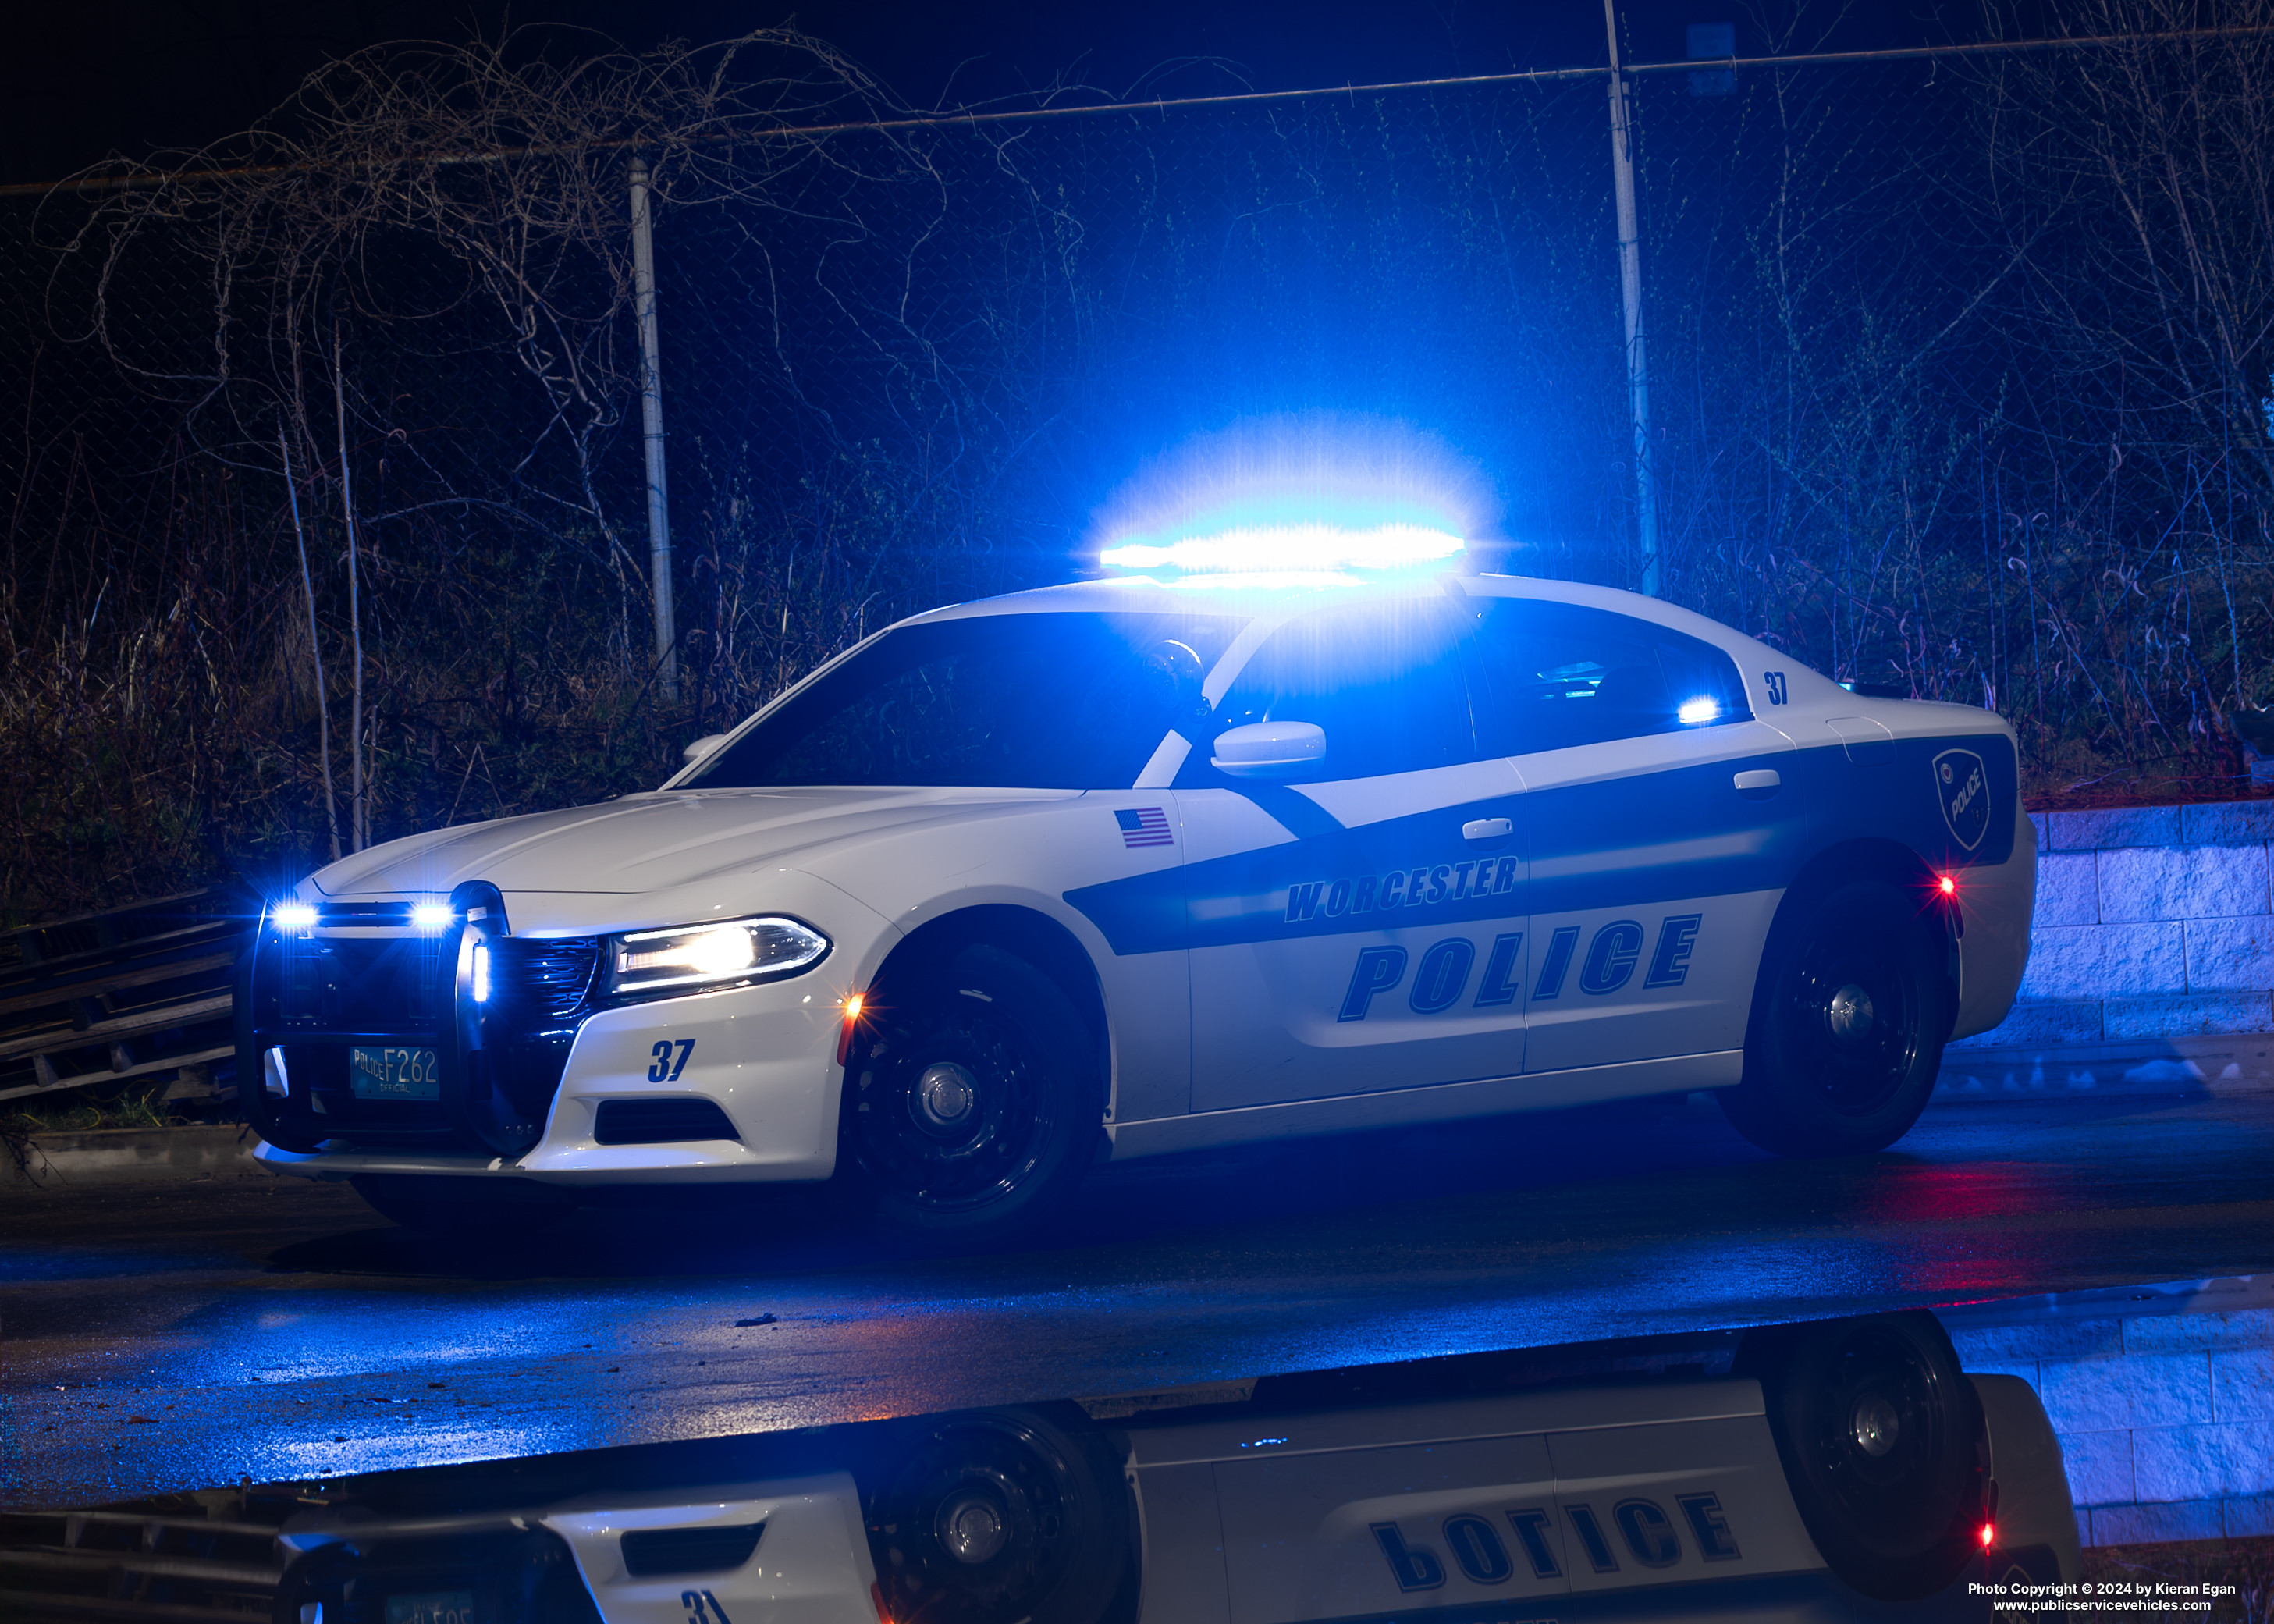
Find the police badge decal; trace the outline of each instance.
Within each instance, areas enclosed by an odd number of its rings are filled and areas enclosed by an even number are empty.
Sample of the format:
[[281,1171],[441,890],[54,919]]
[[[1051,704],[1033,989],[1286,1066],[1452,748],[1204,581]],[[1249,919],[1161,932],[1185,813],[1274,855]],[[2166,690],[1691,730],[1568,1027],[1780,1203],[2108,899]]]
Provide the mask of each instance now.
[[1950,748],[1935,756],[1931,763],[1938,801],[1949,832],[1969,852],[1978,848],[1990,825],[1990,802],[1985,766],[1980,756],[1969,750]]

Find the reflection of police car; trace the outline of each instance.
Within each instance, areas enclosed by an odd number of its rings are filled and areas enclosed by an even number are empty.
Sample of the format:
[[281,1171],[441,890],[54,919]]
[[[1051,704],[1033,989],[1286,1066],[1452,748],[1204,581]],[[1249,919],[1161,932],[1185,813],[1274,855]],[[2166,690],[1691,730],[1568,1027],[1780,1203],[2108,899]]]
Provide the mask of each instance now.
[[[2081,1555],[2059,1447],[2033,1392],[2015,1377],[1964,1377],[1932,1315],[1914,1313],[1752,1331],[1712,1370],[1511,1382],[1505,1356],[1469,1356],[1415,1382],[1412,1367],[1267,1380],[1249,1399],[1096,1426],[1073,1406],[970,1412],[841,1430],[805,1440],[793,1474],[691,1487],[651,1481],[483,1508],[440,1477],[425,1486],[449,1515],[392,1492],[386,1508],[351,1502],[295,1520],[275,1614],[337,1624],[515,1624],[537,1619],[630,1624],[749,1624],[755,1619],[873,1624],[1284,1624],[1316,1620],[1989,1618],[1988,1584],[2049,1585],[2079,1579]],[[750,1465],[781,1452],[751,1440]]]
[[1756,1142],[1787,1154],[1876,1150],[1905,1132],[1928,1098],[1944,1041],[1999,1021],[2022,977],[2036,867],[2008,726],[1980,710],[1856,696],[1743,635],[1661,602],[1608,590],[1496,575],[1304,589],[1096,581],[940,610],[891,628],[821,668],[651,793],[394,841],[323,869],[269,914],[241,974],[241,1089],[273,1166],[357,1180],[389,1211],[456,1212],[502,1186],[852,1178],[900,1228],[970,1237],[1045,1212],[1094,1159],[1706,1088]]

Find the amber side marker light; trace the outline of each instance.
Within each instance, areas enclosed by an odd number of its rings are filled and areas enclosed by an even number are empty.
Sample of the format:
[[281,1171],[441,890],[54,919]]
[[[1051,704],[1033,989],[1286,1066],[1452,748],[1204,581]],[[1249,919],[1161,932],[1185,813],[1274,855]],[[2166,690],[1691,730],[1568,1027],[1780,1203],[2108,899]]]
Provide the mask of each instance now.
[[847,996],[843,1004],[843,1016],[835,1061],[840,1068],[847,1064],[855,1034],[862,1017],[865,1003],[865,995],[856,993]]

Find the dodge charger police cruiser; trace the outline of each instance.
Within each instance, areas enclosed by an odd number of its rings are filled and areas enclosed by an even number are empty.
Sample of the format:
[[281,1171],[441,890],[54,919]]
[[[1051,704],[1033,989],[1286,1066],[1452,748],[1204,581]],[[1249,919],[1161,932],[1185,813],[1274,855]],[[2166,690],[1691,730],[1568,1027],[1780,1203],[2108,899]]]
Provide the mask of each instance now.
[[1706,1089],[1758,1146],[1801,1156],[1872,1152],[1901,1138],[1927,1102],[1945,1042],[1999,1023],[2022,976],[2037,862],[2007,724],[1970,707],[1859,695],[1731,628],[1656,599],[1570,583],[1477,574],[1376,580],[1321,570],[1292,581],[1222,575],[1094,580],[936,610],[890,627],[824,665],[649,793],[394,840],[324,868],[269,908],[238,972],[239,1095],[279,1170],[351,1180],[377,1207],[408,1222],[448,1222],[506,1197],[622,1184],[837,1181],[886,1232],[972,1244],[1034,1224],[1102,1160]]
[[[1551,1361],[1583,1350],[1464,1357],[1419,1379],[1412,1366],[1265,1379],[1250,1395],[1112,1418],[1111,1405],[1070,1403],[925,1417],[706,1450],[742,1477],[692,1482],[663,1464],[531,1462],[483,1493],[426,1473],[425,1501],[380,1478],[286,1524],[275,1617],[413,1624],[1296,1624],[1306,1620],[1788,1620],[1990,1619],[1993,1595],[2078,1582],[2082,1557],[2059,1445],[2033,1391],[2017,1377],[1964,1375],[1933,1315],[1920,1312],[1755,1330],[1696,1365],[1627,1351],[1616,1378],[1559,1374]],[[530,1482],[569,1477],[533,1500]]]

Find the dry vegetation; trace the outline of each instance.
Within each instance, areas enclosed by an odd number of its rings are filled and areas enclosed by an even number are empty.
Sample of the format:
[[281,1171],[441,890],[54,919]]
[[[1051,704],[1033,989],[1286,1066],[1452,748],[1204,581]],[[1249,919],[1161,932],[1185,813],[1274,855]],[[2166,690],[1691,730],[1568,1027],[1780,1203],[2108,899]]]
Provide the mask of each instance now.
[[[1551,400],[1573,489],[1529,568],[1624,583],[1630,560],[1598,86],[1562,97],[1524,88],[1072,125],[926,125],[820,42],[774,33],[636,56],[559,37],[386,49],[332,64],[258,132],[0,218],[0,370],[17,412],[0,609],[0,917],[49,916],[232,872],[267,886],[366,838],[607,795],[659,780],[687,739],[734,719],[865,628],[927,604],[1062,575],[1076,564],[1084,501],[1033,494],[1087,455],[1082,402],[1126,387],[1132,361],[1188,332],[1237,335],[1349,305],[1413,349],[1452,304],[1531,371],[1512,410],[1506,371],[1477,382],[1472,423],[1504,424]],[[2274,0],[2072,0],[2065,28],[2134,42],[1855,77],[1803,68],[1755,75],[1724,108],[1647,90],[1641,105],[1671,593],[1825,670],[2003,710],[2021,730],[2033,792],[2082,800],[2233,793],[2235,713],[2273,701]],[[652,678],[623,168],[635,149],[651,162],[675,267],[665,310],[683,695],[665,703]]]

